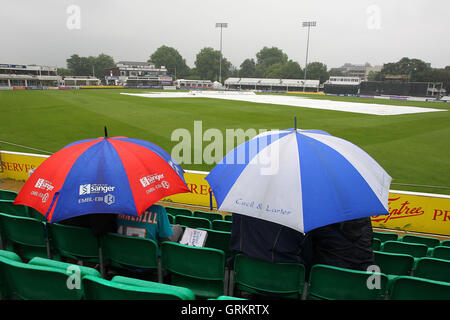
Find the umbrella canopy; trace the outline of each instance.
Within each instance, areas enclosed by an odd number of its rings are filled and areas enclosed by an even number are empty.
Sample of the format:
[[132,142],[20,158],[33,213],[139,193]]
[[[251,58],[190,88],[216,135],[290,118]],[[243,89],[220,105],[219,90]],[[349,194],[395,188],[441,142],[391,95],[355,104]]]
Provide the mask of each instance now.
[[163,197],[178,193],[189,192],[183,177],[184,171],[171,157],[168,153],[156,145],[146,141],[124,137],[100,137],[102,138],[84,140],[71,143],[48,158],[39,166],[25,183],[14,202],[16,204],[26,205],[34,208],[46,216],[48,221],[56,222],[80,215],[92,213],[112,213],[139,216],[150,206]]
[[319,130],[306,130],[288,129],[286,130],[265,132],[242,144],[225,156],[223,160],[215,166],[206,178],[212,189],[220,210],[229,211],[271,221],[294,229],[304,233],[319,227],[334,223],[375,215],[388,214],[388,199],[390,183],[392,179],[380,165],[364,151],[352,143]]

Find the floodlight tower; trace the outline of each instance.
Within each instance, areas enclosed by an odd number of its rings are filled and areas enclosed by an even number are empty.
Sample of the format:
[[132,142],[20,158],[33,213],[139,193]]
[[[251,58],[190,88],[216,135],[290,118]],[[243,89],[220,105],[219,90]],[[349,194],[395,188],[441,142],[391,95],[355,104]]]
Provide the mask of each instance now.
[[305,92],[306,82],[306,74],[308,57],[309,43],[310,28],[316,26],[316,21],[305,21],[302,23],[302,27],[307,27],[308,29],[307,38],[306,57],[304,73],[304,83],[303,92]]
[[219,71],[219,81],[222,85],[222,68],[221,64],[222,56],[222,29],[228,27],[228,23],[216,23],[215,27],[218,28],[220,28],[220,54]]

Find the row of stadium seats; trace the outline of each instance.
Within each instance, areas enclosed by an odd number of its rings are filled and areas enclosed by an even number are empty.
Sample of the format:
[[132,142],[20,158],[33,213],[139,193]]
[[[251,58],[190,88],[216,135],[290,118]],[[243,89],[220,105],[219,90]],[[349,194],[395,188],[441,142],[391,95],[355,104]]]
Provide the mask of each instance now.
[[413,243],[423,244],[429,247],[434,247],[442,245],[443,246],[450,246],[450,240],[442,240],[442,241],[437,238],[426,236],[413,235],[409,234],[402,236],[404,237],[399,237],[397,233],[387,232],[373,231],[374,237],[382,242],[389,241],[400,241],[404,242]]
[[[210,298],[215,299],[224,295],[234,295],[234,290],[254,293],[268,292],[270,296],[275,297],[338,299],[402,299],[411,298],[422,299],[429,289],[428,298],[439,299],[450,299],[447,293],[450,281],[444,274],[450,274],[449,267],[450,262],[433,258],[423,258],[402,254],[388,253],[389,243],[394,242],[405,245],[416,245],[400,241],[386,240],[382,245],[383,251],[375,251],[376,263],[381,269],[382,286],[378,292],[368,290],[365,284],[369,275],[365,272],[316,265],[312,268],[308,283],[305,279],[304,266],[295,264],[277,264],[258,261],[241,256],[236,259],[234,271],[229,273],[225,266],[225,259],[228,254],[230,233],[208,229],[207,248],[193,248],[174,243],[164,243],[160,248],[162,257],[158,260],[158,247],[156,242],[147,239],[127,237],[115,234],[109,234],[97,240],[89,229],[53,224],[48,224],[33,218],[16,216],[9,214],[0,214],[0,240],[10,250],[14,250],[30,262],[37,257],[50,257],[54,263],[68,258],[85,262],[100,263],[104,267],[118,270],[124,266],[157,270],[157,281],[163,282],[163,273],[170,273],[167,284],[190,289],[196,298]],[[115,290],[114,279],[100,279],[100,287]],[[343,276],[326,283],[324,273]],[[112,292],[95,297],[115,298]],[[443,246],[436,246],[431,252]],[[131,293],[130,297],[139,298]],[[176,214],[175,218],[184,214]],[[0,273],[0,282],[3,283]]]
[[[318,299],[355,299],[378,300],[389,299],[393,300],[416,299],[450,299],[450,283],[409,276],[389,276],[383,273],[370,273],[323,265],[316,265],[312,267],[308,281],[305,281],[305,268],[302,264],[270,263],[250,259],[242,255],[237,255],[231,282],[236,291],[242,290],[259,295],[264,291],[266,296],[273,298]],[[0,293],[2,299],[47,299],[51,300],[68,299],[74,300],[129,299],[164,299],[193,300],[197,298],[196,292],[214,291],[216,296],[209,299],[239,299],[228,295],[220,294],[215,282],[221,283],[222,279],[216,279],[211,283],[183,273],[174,282],[182,285],[161,283],[120,276],[115,276],[111,280],[103,279],[96,269],[84,267],[42,258],[34,258],[27,263],[22,262],[19,256],[12,252],[0,250]],[[163,244],[182,250],[176,254],[184,253],[185,246],[167,242]],[[163,256],[162,261],[174,259],[182,261],[187,259],[177,256]],[[370,277],[379,277],[371,287]],[[178,266],[172,268],[178,271]]]

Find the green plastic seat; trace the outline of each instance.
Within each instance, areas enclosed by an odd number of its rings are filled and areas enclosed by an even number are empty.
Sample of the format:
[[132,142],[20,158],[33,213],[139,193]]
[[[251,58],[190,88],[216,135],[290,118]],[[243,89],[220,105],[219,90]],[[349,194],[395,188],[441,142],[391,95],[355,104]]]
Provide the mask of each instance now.
[[67,284],[70,275],[61,269],[57,268],[29,264],[11,260],[7,258],[0,256],[0,276],[5,284],[7,288],[7,299],[17,298],[27,300],[79,300],[83,298],[84,293],[81,281],[79,287],[70,288]]
[[33,218],[37,220],[47,222],[47,218],[46,220],[45,216],[35,209],[31,207],[28,207],[28,209],[29,217]]
[[386,252],[374,251],[375,260],[375,264],[379,266],[381,272],[387,275],[411,275],[414,265],[415,260],[413,256],[406,254],[402,254]]
[[414,276],[417,277],[424,278],[432,280],[448,282],[450,283],[450,261],[428,257],[423,257],[418,260],[416,264],[414,272]]
[[18,193],[14,191],[0,189],[0,200],[15,200],[16,196],[17,198]]
[[46,235],[45,223],[36,220],[32,218],[3,214],[0,213],[0,231],[4,239],[8,242],[12,243],[14,252],[15,251],[24,259],[29,260],[36,256],[47,258],[51,258],[50,250]]
[[[316,264],[312,267],[310,273],[308,292],[307,299],[315,300],[319,299],[328,300],[382,300],[386,298],[388,282],[388,277],[382,273],[377,274],[325,265]],[[376,277],[379,279],[379,289],[374,286],[371,290],[368,285],[368,282],[372,284],[369,277]]]
[[7,258],[11,260],[18,261],[18,262],[22,262],[22,261],[19,255],[18,256],[15,252],[4,250],[0,250],[0,256]]
[[123,283],[123,281],[111,281],[97,277],[87,276],[82,279],[86,300],[188,300],[193,299],[193,293],[191,296],[187,291],[182,292],[178,289],[173,289],[166,287],[157,286],[153,287],[151,283],[146,286],[141,283],[138,285],[132,285]]
[[172,207],[168,206],[166,207],[165,208],[167,213],[171,214],[174,216],[180,215],[193,216],[193,214],[191,210],[184,208]]
[[167,216],[170,224],[174,224],[175,216],[169,213],[167,213]]
[[401,242],[414,243],[422,244],[426,245],[431,248],[435,247],[440,245],[440,240],[436,238],[422,236],[414,235],[406,235],[401,238]]
[[211,228],[211,224],[210,220],[204,218],[187,216],[181,215],[176,215],[175,218],[174,224],[178,224],[184,226],[192,228],[206,228],[210,229]]
[[47,267],[60,269],[68,273],[69,268],[71,268],[75,267],[79,270],[79,274],[81,278],[88,275],[97,277],[101,277],[101,275],[99,271],[94,268],[83,266],[73,264],[44,258],[36,257],[27,262],[29,263],[27,264]]
[[405,254],[408,254],[416,258],[418,258],[426,256],[428,251],[428,247],[423,244],[411,243],[396,241],[385,241],[381,247],[381,251],[385,252]]
[[29,214],[28,207],[23,205],[14,205],[12,200],[0,200],[0,213],[5,213],[11,215],[26,217],[29,217]]
[[54,223],[52,224],[48,224],[49,234],[51,238],[51,247],[64,259],[68,258],[80,261],[96,263],[99,263],[99,246],[97,237],[95,237],[91,229],[82,227]]
[[[10,296],[11,296],[6,283],[6,278],[5,280],[2,273],[1,264],[0,266],[0,299],[4,299]],[[1,257],[14,261],[18,262],[22,262],[19,256],[15,253],[10,251],[4,250],[0,250],[0,257]]]
[[444,246],[437,246],[433,248],[431,256],[434,258],[436,258],[446,260],[450,260],[450,247]]
[[194,211],[193,216],[196,217],[203,218],[207,219],[212,222],[214,220],[223,220],[223,218],[222,214],[215,212],[198,211]]
[[158,270],[158,246],[156,241],[149,239],[121,235],[119,234],[109,233],[101,236],[101,243],[104,265],[108,268],[128,268],[151,269]]
[[389,300],[450,300],[450,283],[426,279],[408,276],[402,276],[395,279],[394,280],[390,288]]
[[450,240],[445,240],[441,241],[441,246],[445,246],[450,247]]
[[373,231],[373,237],[378,239],[382,241],[380,242],[390,241],[394,241],[398,240],[398,234],[396,233],[391,232],[387,232]]
[[212,223],[212,229],[216,230],[221,231],[231,232],[232,227],[232,223],[231,221],[219,220],[213,220]]
[[177,296],[184,300],[195,300],[195,295],[190,289],[182,287],[161,283],[156,282],[148,281],[132,278],[120,276],[115,276],[111,281],[116,283],[120,283],[128,285],[136,286],[137,287],[152,288],[169,290],[177,293]]
[[168,241],[161,244],[161,269],[170,272],[170,284],[191,289],[197,297],[206,298],[215,298],[226,293],[224,289],[225,285],[225,255],[223,251],[211,248],[199,247],[192,247]]
[[379,251],[381,247],[382,242],[381,241],[380,239],[374,238],[373,237],[372,248],[374,250]]
[[214,300],[248,300],[244,298],[230,296],[224,295],[218,297],[216,297],[218,298]]
[[224,215],[223,219],[226,221],[232,221],[232,214],[228,214]]
[[234,275],[233,279],[234,285],[237,290],[249,292],[251,293],[274,298],[290,298],[297,299],[301,298],[304,289],[305,281],[305,269],[304,265],[297,263],[273,263],[249,258],[242,254],[238,254],[235,258],[234,263]]
[[207,236],[206,240],[205,247],[219,249],[217,250],[222,250],[225,254],[226,259],[230,257],[231,255],[230,240],[231,242],[231,233],[229,232],[210,229],[204,228],[199,228],[206,231],[207,231]]

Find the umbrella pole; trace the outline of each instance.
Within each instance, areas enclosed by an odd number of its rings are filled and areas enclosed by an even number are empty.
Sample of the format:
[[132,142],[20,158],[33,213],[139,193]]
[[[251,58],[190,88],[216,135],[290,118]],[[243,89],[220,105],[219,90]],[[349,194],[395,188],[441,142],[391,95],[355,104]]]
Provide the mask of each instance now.
[[103,257],[101,241],[101,237],[99,235],[97,238],[98,243],[98,247],[99,263],[100,275],[101,273],[102,278],[105,278],[105,271]]
[[212,195],[212,191],[209,192],[209,196],[210,200],[209,198],[210,202],[210,210],[213,210],[213,206]]
[[297,118],[298,117],[294,116],[294,126],[295,132],[297,129]]

